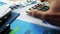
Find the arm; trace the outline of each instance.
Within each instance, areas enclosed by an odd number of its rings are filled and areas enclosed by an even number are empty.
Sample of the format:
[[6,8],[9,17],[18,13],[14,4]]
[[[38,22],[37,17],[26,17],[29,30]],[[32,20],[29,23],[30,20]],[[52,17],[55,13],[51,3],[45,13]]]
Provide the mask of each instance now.
[[50,23],[54,25],[60,26],[60,3],[59,5],[60,1],[59,0],[55,1],[57,0],[47,0],[50,4],[50,9],[49,10],[45,12],[36,10],[32,10],[29,12],[27,13],[32,16],[37,17]]

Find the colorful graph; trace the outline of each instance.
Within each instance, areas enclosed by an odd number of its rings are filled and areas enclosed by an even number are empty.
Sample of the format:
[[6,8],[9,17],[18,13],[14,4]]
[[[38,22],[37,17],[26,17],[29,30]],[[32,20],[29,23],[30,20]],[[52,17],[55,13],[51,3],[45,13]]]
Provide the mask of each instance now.
[[12,30],[9,34],[15,34],[19,29],[17,26],[14,30],[13,28],[13,32]]

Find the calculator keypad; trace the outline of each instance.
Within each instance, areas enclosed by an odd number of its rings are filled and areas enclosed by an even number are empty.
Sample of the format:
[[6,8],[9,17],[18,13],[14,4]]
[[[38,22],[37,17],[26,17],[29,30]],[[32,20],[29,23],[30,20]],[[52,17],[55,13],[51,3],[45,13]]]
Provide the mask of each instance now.
[[29,10],[34,9],[40,10],[41,11],[45,11],[49,10],[49,6],[47,6],[40,4],[38,4],[30,8],[29,9]]

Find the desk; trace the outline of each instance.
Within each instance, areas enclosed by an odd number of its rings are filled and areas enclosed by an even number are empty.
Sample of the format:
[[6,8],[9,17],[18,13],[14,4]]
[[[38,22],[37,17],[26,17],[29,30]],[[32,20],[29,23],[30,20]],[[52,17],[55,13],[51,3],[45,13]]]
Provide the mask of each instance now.
[[27,16],[26,10],[27,10],[31,7],[35,5],[34,3],[33,5],[27,6],[23,8],[20,8],[13,11],[19,11],[20,15],[17,19],[29,22],[40,25],[41,26],[43,26],[49,28],[60,30],[60,27],[58,27],[48,24],[43,23],[43,21],[39,19],[32,17],[28,15]]

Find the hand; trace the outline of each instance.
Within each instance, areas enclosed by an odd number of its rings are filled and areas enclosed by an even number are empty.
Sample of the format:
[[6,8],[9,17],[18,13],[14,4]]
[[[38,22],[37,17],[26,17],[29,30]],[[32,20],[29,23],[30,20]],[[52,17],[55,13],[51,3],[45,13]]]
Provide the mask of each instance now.
[[60,26],[60,3],[59,5],[60,1],[60,0],[46,0],[50,3],[50,7],[48,11],[42,12],[44,11],[33,10],[29,11],[28,14],[35,17],[39,17],[39,18],[44,20],[54,25],[59,26]]

